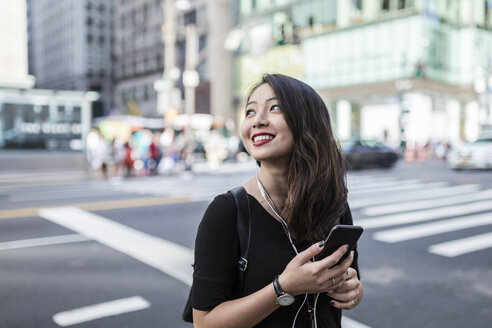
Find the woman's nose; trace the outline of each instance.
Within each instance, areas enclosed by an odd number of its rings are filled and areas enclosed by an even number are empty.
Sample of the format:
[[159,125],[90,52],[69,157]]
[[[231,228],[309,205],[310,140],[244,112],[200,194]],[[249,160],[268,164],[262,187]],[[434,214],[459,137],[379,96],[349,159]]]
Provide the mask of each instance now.
[[268,118],[266,116],[263,112],[258,112],[254,119],[253,123],[253,127],[258,128],[256,127],[268,126],[269,124]]

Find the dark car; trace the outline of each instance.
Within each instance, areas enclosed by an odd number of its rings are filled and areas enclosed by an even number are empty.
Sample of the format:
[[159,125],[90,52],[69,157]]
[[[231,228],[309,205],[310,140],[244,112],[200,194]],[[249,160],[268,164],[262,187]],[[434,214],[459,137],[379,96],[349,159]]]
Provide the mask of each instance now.
[[356,139],[347,141],[342,144],[342,150],[346,159],[348,169],[358,169],[372,167],[378,167],[389,168],[393,166],[398,159],[398,154],[394,150],[378,141]]

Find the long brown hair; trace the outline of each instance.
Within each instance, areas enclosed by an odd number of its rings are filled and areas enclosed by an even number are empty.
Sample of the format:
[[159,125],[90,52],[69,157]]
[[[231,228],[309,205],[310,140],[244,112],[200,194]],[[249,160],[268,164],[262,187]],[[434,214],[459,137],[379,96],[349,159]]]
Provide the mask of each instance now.
[[308,85],[294,78],[279,74],[265,74],[261,80],[253,86],[248,97],[261,85],[266,83],[273,89],[287,123],[294,137],[294,145],[288,173],[288,193],[282,211],[282,216],[287,222],[290,231],[297,242],[315,242],[325,239],[338,218],[342,216],[347,209],[347,198],[346,173],[344,161],[339,144],[332,130],[330,117],[327,108],[318,93]]

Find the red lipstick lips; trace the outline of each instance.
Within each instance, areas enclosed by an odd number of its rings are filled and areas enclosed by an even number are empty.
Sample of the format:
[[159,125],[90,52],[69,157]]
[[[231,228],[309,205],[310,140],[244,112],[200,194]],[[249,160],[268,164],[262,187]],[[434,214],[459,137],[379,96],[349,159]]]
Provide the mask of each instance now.
[[269,142],[275,138],[275,135],[267,133],[257,133],[252,136],[253,145],[256,146],[260,146]]

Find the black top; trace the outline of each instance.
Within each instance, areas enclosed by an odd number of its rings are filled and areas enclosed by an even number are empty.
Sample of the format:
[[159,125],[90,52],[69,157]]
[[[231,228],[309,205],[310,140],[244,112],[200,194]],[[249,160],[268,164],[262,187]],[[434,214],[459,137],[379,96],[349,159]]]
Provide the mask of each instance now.
[[[236,227],[236,205],[232,194],[223,194],[216,197],[208,207],[199,226],[195,243],[195,258],[193,279],[192,308],[204,311],[209,311],[222,302],[251,294],[272,283],[276,275],[280,274],[291,260],[296,255],[280,222],[271,216],[253,196],[249,195],[251,210],[251,240],[248,259],[248,267],[245,273],[243,292],[239,292],[237,284],[238,272],[239,244]],[[304,299],[304,295],[297,295],[295,303],[289,306],[279,308],[261,322],[256,327],[290,327],[298,310]],[[341,310],[335,308],[329,304],[330,298],[324,293],[320,293],[316,309],[318,328],[341,327]],[[296,321],[296,328],[302,327],[311,328],[311,323],[307,310],[307,305],[305,303]],[[353,225],[349,208],[339,224]],[[309,244],[299,245],[295,244],[299,252],[307,248]],[[358,272],[357,261],[357,251],[352,265]],[[313,295],[310,295],[310,305],[314,303]]]

